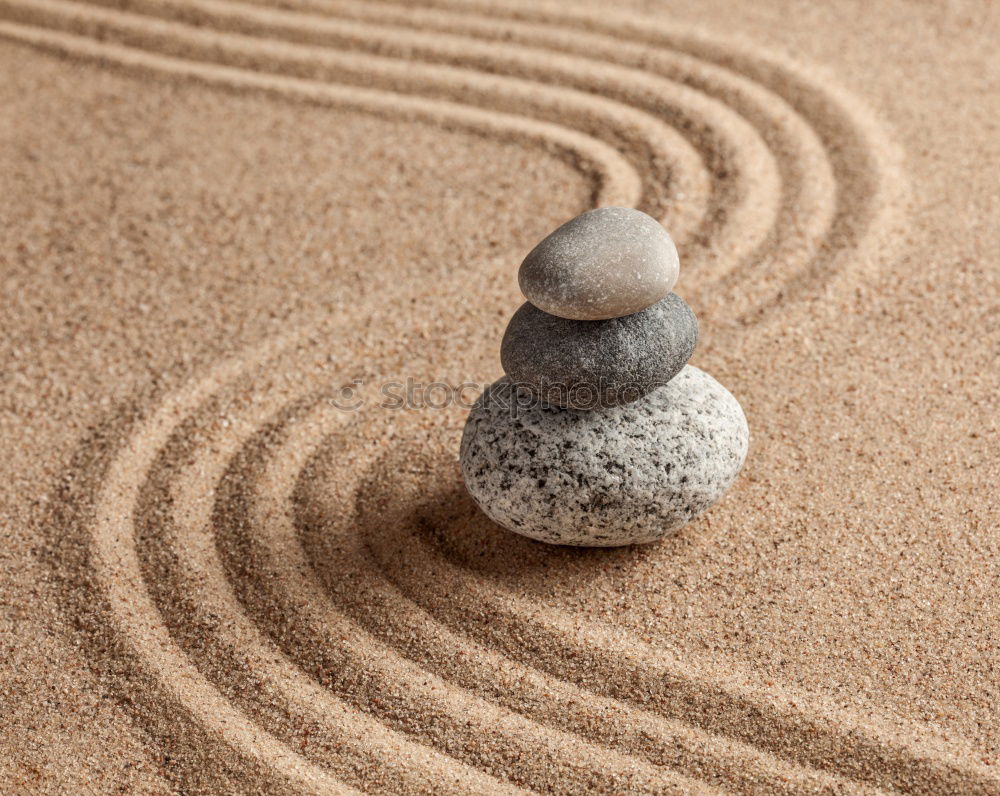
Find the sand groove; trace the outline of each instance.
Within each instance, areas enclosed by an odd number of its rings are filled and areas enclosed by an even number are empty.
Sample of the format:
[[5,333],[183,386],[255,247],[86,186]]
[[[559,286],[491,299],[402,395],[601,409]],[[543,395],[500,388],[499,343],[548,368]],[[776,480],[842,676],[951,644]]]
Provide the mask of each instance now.
[[[434,34],[402,29],[390,6],[335,3],[325,10],[345,12],[343,18],[274,10],[222,0],[179,3],[172,0],[134,0],[126,5],[140,14],[52,0],[5,0],[0,7],[12,18],[96,35],[186,58],[206,59],[246,68],[369,85],[374,81],[394,91],[414,92],[570,122],[625,152],[643,178],[642,207],[663,217],[686,247],[685,262],[702,277],[691,289],[697,304],[741,306],[744,320],[759,319],[761,308],[831,278],[840,270],[868,265],[856,221],[888,215],[901,188],[894,151],[862,112],[813,84],[796,68],[690,35],[644,28],[641,38],[629,18],[600,21],[569,14],[567,20],[537,11],[518,13],[514,21],[434,10],[422,17]],[[858,162],[868,162],[867,176],[858,177]],[[533,46],[506,42],[513,35]],[[794,257],[793,267],[773,268]],[[771,206],[771,214],[750,211]]]
[[[407,596],[443,623],[514,659],[528,662],[597,694],[664,717],[681,719],[702,730],[750,743],[779,757],[892,789],[911,791],[923,788],[946,791],[993,787],[987,777],[977,784],[970,771],[939,752],[939,740],[887,718],[859,717],[812,699],[811,711],[787,710],[801,699],[778,686],[770,699],[749,698],[742,684],[703,661],[683,660],[631,639],[627,658],[611,655],[622,637],[596,623],[550,609],[539,611],[536,603],[496,585],[474,563],[454,554],[456,546],[475,549],[479,536],[498,532],[487,522],[480,522],[483,531],[467,531],[480,521],[470,501],[458,515],[442,513],[439,506],[455,504],[454,494],[461,485],[452,462],[422,458],[417,445],[396,454],[408,462],[424,462],[424,473],[439,474],[435,482],[445,484],[439,494],[426,497],[426,509],[413,509],[422,500],[415,493],[407,500],[363,487],[359,492],[359,526],[369,534],[369,544],[383,572]],[[324,551],[322,533],[330,527],[308,517],[302,521],[305,538]],[[453,604],[482,605],[481,613],[455,612]],[[377,470],[372,482],[394,490],[386,474]],[[387,506],[407,506],[408,513],[386,515]],[[403,544],[409,551],[404,560],[397,553]],[[395,472],[395,460],[380,464]]]
[[583,172],[594,176],[596,204],[634,203],[641,201],[641,179],[633,166],[614,149],[591,137],[557,124],[537,122],[519,116],[482,111],[460,104],[349,86],[340,86],[195,62],[148,53],[139,49],[94,41],[85,37],[0,20],[0,36],[66,55],[120,66],[140,72],[197,80],[237,90],[255,90],[297,100],[464,129],[474,133],[530,142],[567,158]]
[[[863,790],[865,782],[880,786],[988,789],[991,781],[955,745],[847,715],[825,728],[806,697],[777,688],[771,702],[754,701],[739,685],[632,640],[630,660],[618,659],[604,629],[528,605],[465,567],[451,548],[463,534],[497,533],[473,515],[441,516],[441,493],[455,489],[453,464],[446,454],[458,430],[454,412],[428,435],[415,418],[396,419],[397,435],[413,443],[392,442],[387,455],[369,443],[385,420],[382,412],[346,414],[322,400],[329,374],[309,369],[332,330],[310,332],[283,353],[277,346],[222,367],[203,381],[161,402],[112,463],[104,480],[91,533],[98,581],[118,628],[160,681],[203,684],[174,697],[197,724],[225,716],[225,742],[267,761],[267,775],[305,787],[332,775],[357,786],[420,790],[429,780],[453,783],[457,791],[499,790],[502,784],[571,792],[584,788],[695,791],[705,786],[739,790]],[[480,614],[459,614],[452,608],[455,587],[476,592]],[[294,379],[302,398],[288,401],[287,384]],[[547,638],[543,646],[523,647],[523,638]],[[609,690],[609,683],[632,683],[629,691]],[[574,761],[602,759],[596,770]],[[803,756],[801,737],[814,741]]]
[[[320,589],[302,588],[303,576],[308,574],[308,563],[294,547],[294,529],[281,507],[270,500],[272,483],[295,482],[302,453],[312,450],[309,440],[325,438],[323,432],[342,424],[340,411],[321,405],[322,410],[270,427],[246,449],[244,461],[235,461],[225,490],[216,498],[220,509],[216,526],[230,579],[259,624],[266,628],[302,670],[313,672],[326,687],[357,700],[358,708],[377,713],[383,722],[443,749],[481,768],[505,772],[519,783],[539,789],[570,793],[584,789],[652,791],[670,784],[687,790],[695,786],[689,780],[632,758],[629,754],[602,750],[598,767],[582,763],[592,746],[581,735],[547,729],[472,689],[466,689],[419,666],[393,646],[385,646],[339,611],[328,605]],[[355,587],[370,569],[363,556],[358,560],[357,538],[340,536],[338,544],[353,552],[345,561],[339,578]],[[293,606],[299,617],[294,627],[277,627],[267,618],[276,606],[282,614]],[[289,452],[269,465],[259,460],[276,452]],[[342,642],[331,647],[331,636]],[[354,485],[345,478],[344,490]],[[354,451],[356,462],[365,457]],[[502,737],[502,743],[485,740]]]
[[[310,368],[338,331],[323,325],[223,363],[203,379],[154,403],[97,470],[79,460],[94,482],[94,510],[79,522],[100,619],[157,695],[183,718],[155,727],[170,742],[217,745],[236,752],[256,782],[317,792],[352,787],[465,792],[545,791],[871,791],[890,788],[990,792],[998,783],[966,746],[886,717],[853,715],[783,686],[752,690],[744,682],[754,676],[724,662],[682,659],[604,624],[565,614],[510,591],[466,558],[478,537],[498,532],[461,502],[451,457],[462,417],[453,411],[429,422],[408,414],[391,418],[374,408],[346,415],[325,400],[332,374]],[[472,8],[430,2],[411,19],[395,5],[311,0],[299,11],[281,11],[229,0],[98,2],[0,0],[0,36],[134,70],[463,129],[554,150],[593,178],[595,204],[635,204],[658,214],[678,233],[691,269],[690,289],[709,314],[724,295],[745,322],[766,321],[776,301],[817,295],[870,267],[872,242],[889,233],[903,192],[894,147],[849,96],[812,81],[809,71],[746,47],[612,13],[598,17],[543,5]],[[403,334],[399,311],[378,316],[380,335]],[[370,367],[389,370],[375,348],[365,354]],[[443,352],[430,349],[423,364],[430,373]]]
[[[273,406],[264,401],[255,404],[252,421],[240,425],[244,433],[214,422],[208,431],[189,419],[179,427],[158,456],[164,462],[151,467],[137,506],[137,532],[144,576],[162,619],[187,655],[227,698],[253,716],[282,742],[321,766],[332,753],[341,769],[356,759],[356,767],[345,772],[353,781],[387,754],[404,764],[386,768],[384,779],[365,784],[410,790],[418,785],[411,772],[423,770],[426,776],[453,787],[455,792],[503,789],[498,781],[456,764],[434,749],[399,738],[384,726],[287,662],[245,617],[215,556],[212,494],[204,491],[205,484],[218,485],[224,495],[226,473],[245,438]],[[220,406],[212,401],[199,412],[217,419]],[[185,461],[182,473],[166,462]],[[337,634],[337,627],[330,626],[327,633]]]
[[[749,290],[760,302],[743,320],[760,320],[762,310],[781,300],[799,297],[843,273],[849,279],[873,267],[874,251],[900,223],[898,211],[906,202],[906,183],[901,170],[902,154],[857,99],[838,88],[836,80],[744,42],[723,42],[701,31],[679,28],[636,14],[576,9],[550,3],[505,3],[502,11],[483,2],[465,3],[431,0],[415,5],[392,2],[368,3],[361,0],[297,0],[296,7],[313,12],[463,34],[498,41],[514,40],[560,52],[580,53],[656,73],[712,95],[725,88],[727,104],[753,124],[775,154],[782,179],[782,214],[773,239],[750,265],[753,274],[734,271],[719,285],[697,286],[698,293],[711,294],[726,286],[727,307]],[[776,264],[794,260],[794,279],[787,285],[775,280]]]
[[[496,653],[490,645],[478,645],[458,628],[448,633],[432,614],[409,602],[407,583],[385,583],[379,560],[373,560],[365,532],[356,533],[353,513],[329,523],[331,495],[317,495],[311,485],[321,480],[327,492],[330,483],[316,459],[349,456],[359,465],[363,464],[348,433],[321,433],[336,423],[337,411],[321,404],[312,414],[298,419],[283,440],[270,440],[265,452],[271,463],[248,469],[264,474],[249,490],[247,474],[238,480],[246,494],[246,514],[227,508],[228,524],[220,524],[220,534],[230,535],[230,570],[237,573],[240,561],[250,556],[258,568],[244,592],[246,602],[259,604],[258,621],[266,624],[268,616],[285,613],[294,605],[300,620],[295,639],[285,650],[304,667],[337,671],[339,664],[326,658],[324,640],[335,617],[344,614],[408,658],[493,702],[524,712],[525,703],[535,708],[525,713],[542,725],[566,730],[664,767],[678,768],[690,776],[705,777],[709,771],[713,783],[747,788],[763,784],[776,792],[834,784],[837,779],[786,764],[759,749],[700,732],[688,725],[636,710]],[[365,493],[367,486],[336,480],[342,501],[350,503],[353,492]],[[310,578],[311,561],[323,560],[318,579]],[[303,536],[315,537],[308,554],[302,547]],[[422,473],[419,456],[408,467]],[[401,535],[412,532],[408,524]]]
[[[255,36],[275,37],[301,44],[321,46],[461,68],[461,97],[470,102],[468,70],[564,87],[557,95],[545,91],[536,113],[564,104],[570,95],[565,87],[593,96],[606,97],[669,123],[669,132],[650,130],[654,136],[665,137],[664,146],[655,151],[650,163],[669,162],[669,151],[682,152],[695,143],[711,178],[710,187],[691,178],[673,179],[672,196],[683,197],[682,201],[657,195],[666,181],[649,189],[643,203],[646,210],[663,219],[684,242],[687,226],[678,215],[679,209],[690,215],[708,191],[707,218],[695,237],[703,243],[710,239],[730,253],[725,262],[730,268],[748,256],[764,240],[775,221],[773,214],[780,192],[775,162],[754,128],[723,104],[679,81],[663,79],[640,69],[622,67],[610,61],[555,53],[548,49],[487,42],[465,36],[425,33],[406,29],[278,11],[266,11],[236,2],[217,0],[183,4],[169,0],[135,0],[129,7],[157,16]],[[500,107],[500,95],[494,90],[487,99],[491,107]],[[308,61],[314,64],[327,56],[314,50]],[[583,106],[597,111],[592,99]],[[685,137],[677,142],[675,128]],[[390,77],[398,80],[398,72],[389,72]],[[691,258],[704,256],[689,252]]]
[[[681,28],[635,13],[568,7],[545,1],[510,0],[501,9],[482,0],[467,3],[454,0],[423,0],[418,4],[432,10],[456,11],[483,35],[511,36],[511,31],[485,32],[498,25],[510,24],[517,35],[557,36],[556,49],[576,49],[568,40],[596,32],[610,36],[622,52],[635,43],[683,55],[739,75],[770,90],[806,120],[822,144],[824,153],[831,165],[837,192],[833,218],[822,245],[796,270],[790,284],[770,288],[749,320],[782,299],[796,298],[840,275],[840,279],[857,277],[875,266],[877,248],[898,233],[902,221],[900,210],[907,204],[907,185],[902,170],[903,154],[860,100],[839,87],[835,78],[743,41],[723,41],[703,31]],[[353,14],[367,4],[348,0],[305,0],[306,4],[350,9]],[[704,86],[705,76],[695,69],[685,72],[693,86]],[[805,159],[800,176],[812,179],[816,161]],[[661,69],[656,55],[650,56],[651,70]],[[371,4],[376,7],[399,6],[397,2]],[[601,46],[587,37],[585,46]],[[474,8],[482,15],[478,20],[469,10]],[[731,99],[738,105],[741,96],[737,92]],[[666,64],[668,72],[676,67]]]
[[698,206],[701,163],[695,153],[672,128],[627,105],[580,93],[554,90],[527,81],[491,76],[477,72],[372,55],[354,54],[212,31],[144,16],[53,0],[27,4],[16,0],[4,0],[9,13],[21,20],[41,22],[73,32],[89,30],[103,39],[196,62],[215,62],[252,72],[275,73],[365,87],[373,86],[404,94],[418,94],[509,113],[566,125],[599,139],[628,154],[643,182],[643,197],[638,201],[654,210],[664,201],[663,191],[675,178],[683,195],[691,195]]

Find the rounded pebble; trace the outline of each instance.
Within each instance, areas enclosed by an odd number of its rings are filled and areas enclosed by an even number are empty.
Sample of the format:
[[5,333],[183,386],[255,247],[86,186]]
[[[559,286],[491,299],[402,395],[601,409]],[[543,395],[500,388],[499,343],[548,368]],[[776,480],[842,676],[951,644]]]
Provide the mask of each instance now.
[[690,359],[698,340],[698,322],[690,307],[676,294],[672,294],[644,310],[624,317],[598,321],[578,321],[553,316],[528,303],[521,306],[511,319],[501,344],[501,363],[510,381],[551,405],[584,409],[613,406],[633,401],[671,380]]
[[670,235],[655,219],[638,210],[622,207],[605,207],[586,212],[562,225],[545,238],[529,253],[520,266],[518,277],[520,289],[529,302],[546,312],[564,318],[580,320],[599,320],[619,317],[640,311],[663,299],[675,286],[679,273],[678,254]]
[[750,431],[738,401],[710,375],[688,365],[672,381],[635,402],[613,408],[588,411],[555,408],[529,401],[504,378],[491,385],[472,408],[462,437],[460,458],[464,481],[473,499],[492,520],[516,533],[545,542],[581,546],[616,546],[650,542],[670,535],[718,500],[734,480],[746,457]]

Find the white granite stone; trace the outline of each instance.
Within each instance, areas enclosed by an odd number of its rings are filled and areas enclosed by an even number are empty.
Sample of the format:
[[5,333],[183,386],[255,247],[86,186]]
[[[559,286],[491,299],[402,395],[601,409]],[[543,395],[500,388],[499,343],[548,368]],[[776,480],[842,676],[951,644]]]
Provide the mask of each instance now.
[[650,542],[672,534],[719,499],[737,476],[748,450],[749,432],[745,416],[737,400],[711,376],[688,364],[674,379],[630,404],[592,410],[563,409],[542,404],[525,391],[516,394],[506,377],[491,385],[469,413],[461,444],[461,465],[465,483],[474,500],[490,518],[509,530],[544,542],[583,546],[615,546]]

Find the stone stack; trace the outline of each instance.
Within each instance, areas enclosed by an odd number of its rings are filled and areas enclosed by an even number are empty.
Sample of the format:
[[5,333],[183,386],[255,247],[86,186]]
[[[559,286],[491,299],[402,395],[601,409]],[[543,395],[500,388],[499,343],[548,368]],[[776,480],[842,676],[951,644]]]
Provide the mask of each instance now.
[[514,532],[546,542],[586,546],[613,546],[649,542],[669,535],[718,500],[734,480],[746,456],[750,431],[737,399],[709,375],[687,364],[698,340],[698,323],[691,308],[672,291],[680,272],[677,251],[667,231],[650,216],[630,208],[610,207],[589,211],[559,227],[532,250],[519,268],[519,284],[527,300],[512,317],[501,344],[501,363],[507,375],[487,388],[469,414],[461,444],[461,470],[470,495],[490,518]]

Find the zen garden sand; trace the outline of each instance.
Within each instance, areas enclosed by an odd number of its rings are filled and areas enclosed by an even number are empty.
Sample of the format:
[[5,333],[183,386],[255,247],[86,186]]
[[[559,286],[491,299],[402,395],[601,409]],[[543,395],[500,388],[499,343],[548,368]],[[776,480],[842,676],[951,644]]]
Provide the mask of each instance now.
[[[862,9],[821,2],[689,0],[607,3],[301,0],[89,2],[6,0],[0,4],[0,528],[0,791],[14,793],[781,793],[832,792],[995,793],[1000,791],[1000,555],[998,181],[997,5],[889,1]],[[489,385],[504,375],[499,343],[523,299],[516,268],[531,248],[566,221],[596,207],[636,207],[670,232],[680,258],[676,291],[698,322],[697,348],[665,389],[712,377],[741,404],[752,433],[745,465],[723,498],[667,538],[649,544],[597,549],[544,544],[510,532],[484,515],[465,488],[457,452],[475,394],[440,407],[385,408],[379,387],[394,382]]]

